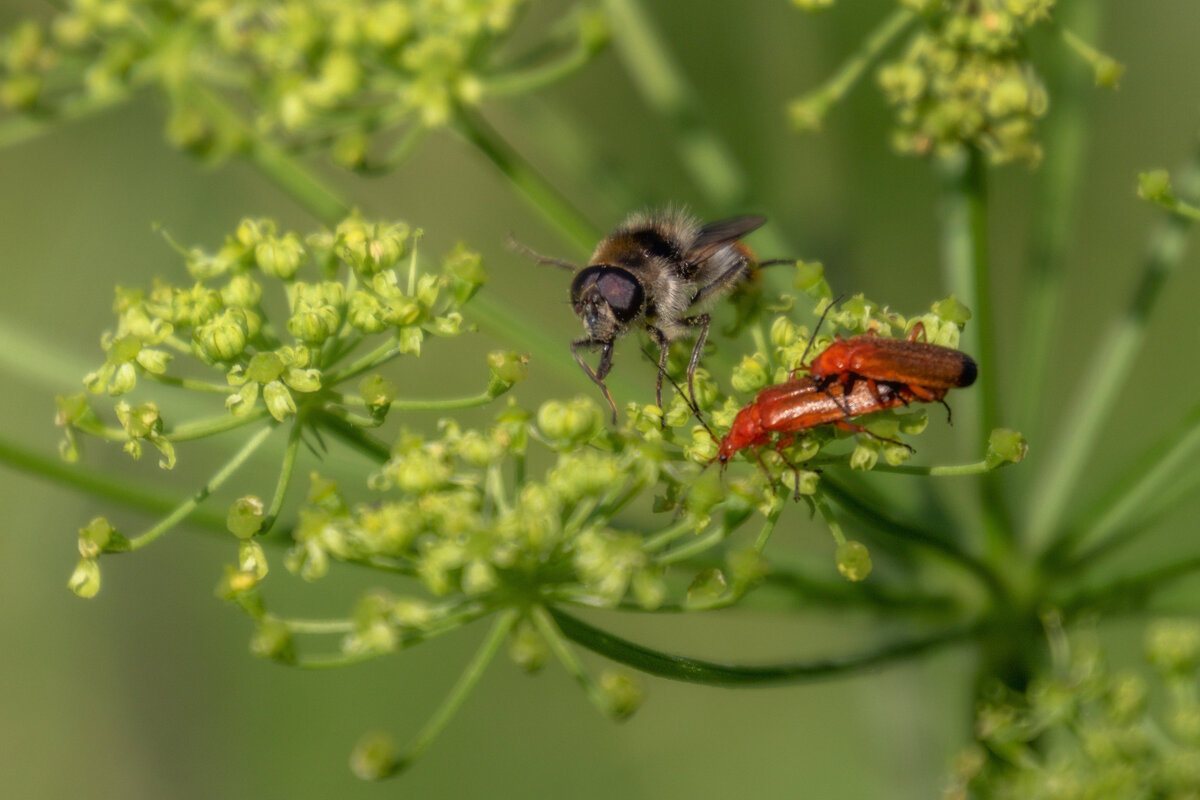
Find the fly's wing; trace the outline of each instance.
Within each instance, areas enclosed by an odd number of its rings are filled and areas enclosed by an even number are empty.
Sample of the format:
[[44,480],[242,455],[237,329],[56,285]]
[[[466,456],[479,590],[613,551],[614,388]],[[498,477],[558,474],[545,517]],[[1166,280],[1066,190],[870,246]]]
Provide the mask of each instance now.
[[687,260],[693,263],[698,263],[707,259],[721,248],[738,240],[765,224],[766,218],[759,215],[748,215],[710,223],[702,227],[687,254]]
[[693,279],[696,289],[690,305],[702,307],[711,299],[728,291],[741,280],[745,273],[749,254],[745,246],[736,246],[738,240],[765,223],[765,217],[755,215],[734,218],[713,223],[703,226],[685,257],[687,262],[696,265],[697,269]]

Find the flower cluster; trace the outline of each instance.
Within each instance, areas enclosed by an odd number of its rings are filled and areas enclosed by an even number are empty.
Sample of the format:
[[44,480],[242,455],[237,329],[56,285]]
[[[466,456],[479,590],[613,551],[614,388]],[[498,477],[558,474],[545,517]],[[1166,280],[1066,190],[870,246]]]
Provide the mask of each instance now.
[[881,67],[878,78],[890,102],[896,107],[899,126],[894,141],[901,152],[942,155],[966,145],[983,150],[993,162],[1020,161],[1035,164],[1041,159],[1041,147],[1035,136],[1036,122],[1046,113],[1048,102],[1045,87],[1028,57],[1024,42],[1031,26],[1047,21],[1055,0],[949,0],[930,2],[915,3],[924,14],[924,28],[913,36],[900,59]]
[[[475,106],[491,92],[507,92],[552,80],[599,50],[606,38],[603,22],[595,14],[579,14],[564,33],[551,34],[541,48],[536,70],[518,56],[509,59],[520,66],[505,67],[500,54],[527,0],[366,0],[352,4],[330,0],[283,0],[250,4],[225,0],[73,0],[45,26],[24,22],[0,42],[0,107],[46,114],[111,103],[138,88],[155,85],[168,98],[172,111],[166,127],[173,143],[199,152],[220,154],[240,148],[246,131],[226,124],[207,91],[246,95],[257,109],[252,130],[283,136],[292,143],[329,145],[338,161],[353,167],[365,166],[373,139],[447,125],[461,107]],[[566,51],[546,64],[545,54]]]
[[[1200,664],[1200,625],[1193,621],[1160,621],[1151,626],[1146,637],[1146,659],[1157,669],[1158,687],[1137,671],[1112,672],[1096,642],[1075,642],[1073,655],[1050,677],[1035,680],[1022,696],[1000,696],[980,709],[975,729],[980,746],[960,755],[947,799],[974,796],[1028,800],[1064,800],[1088,797],[1154,797],[1182,800],[1195,797],[1200,783],[1200,698],[1197,693]],[[1152,698],[1164,694],[1165,707]]]
[[[880,53],[893,37],[917,25],[898,59],[883,64],[878,71],[879,84],[898,114],[894,142],[899,151],[916,155],[950,156],[967,147],[981,151],[994,163],[1018,161],[1036,166],[1043,153],[1036,134],[1037,124],[1049,108],[1045,86],[1028,54],[1027,39],[1033,27],[1049,24],[1056,0],[899,0],[902,9],[884,22],[837,77],[826,86],[795,101],[789,109],[793,123],[801,130],[818,128],[831,105],[840,98],[862,71],[862,66]],[[1092,66],[1097,85],[1114,86],[1119,80],[1123,67],[1065,30],[1063,40]],[[805,10],[818,10],[829,3],[795,0]]]

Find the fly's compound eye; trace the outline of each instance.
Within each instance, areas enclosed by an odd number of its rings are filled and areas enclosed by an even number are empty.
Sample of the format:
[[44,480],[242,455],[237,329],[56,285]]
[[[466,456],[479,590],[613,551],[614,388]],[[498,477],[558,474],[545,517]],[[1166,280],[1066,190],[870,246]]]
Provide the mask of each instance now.
[[645,302],[645,294],[641,285],[629,271],[618,267],[598,266],[591,266],[580,271],[575,277],[571,286],[571,300],[577,308],[584,300],[586,295],[595,293],[611,310],[615,318],[621,323],[628,323],[635,319],[643,309]]

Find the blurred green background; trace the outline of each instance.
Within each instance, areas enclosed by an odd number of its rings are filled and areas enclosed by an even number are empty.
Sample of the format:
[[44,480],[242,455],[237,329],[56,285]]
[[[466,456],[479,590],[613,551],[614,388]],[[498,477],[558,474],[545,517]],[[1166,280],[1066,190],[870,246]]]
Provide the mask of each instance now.
[[[346,769],[349,750],[363,730],[384,727],[404,739],[422,725],[477,644],[482,628],[472,627],[394,657],[335,672],[298,672],[254,659],[247,651],[248,620],[211,595],[222,565],[235,556],[231,542],[181,529],[135,557],[107,559],[102,594],[88,603],[66,591],[78,528],[101,512],[133,531],[149,521],[6,469],[3,482],[7,524],[0,538],[0,793],[13,798],[490,797],[934,797],[949,760],[969,735],[971,660],[958,651],[833,682],[768,689],[724,690],[643,678],[647,705],[622,726],[601,719],[566,675],[553,664],[532,680],[501,658],[433,749],[406,776],[385,785],[363,784]],[[665,127],[638,97],[612,50],[567,83],[485,114],[599,227],[607,230],[633,208],[683,202],[707,218],[732,212],[765,213],[771,230],[794,250],[762,254],[822,260],[835,292],[862,292],[909,315],[945,293],[937,264],[937,184],[926,162],[894,156],[888,146],[890,115],[872,81],[862,84],[816,137],[791,134],[782,111],[787,101],[825,79],[892,3],[846,2],[815,18],[782,3],[669,0],[644,4],[698,91],[710,122],[745,168],[749,208],[714,208],[689,178]],[[0,152],[0,329],[7,353],[33,354],[46,374],[16,373],[2,356],[4,435],[48,453],[54,452],[53,395],[78,390],[81,375],[100,362],[99,335],[111,322],[111,287],[183,275],[180,260],[150,228],[158,222],[184,243],[215,247],[243,216],[270,216],[301,232],[318,227],[293,202],[242,163],[203,167],[163,144],[161,104],[148,98]],[[1192,0],[1133,3],[1105,2],[1099,46],[1129,67],[1120,89],[1087,96],[1090,138],[1066,281],[1067,291],[1046,408],[1030,420],[1003,413],[1003,423],[1031,434],[1030,459],[1005,477],[1018,485],[1035,469],[1063,398],[1131,286],[1156,212],[1133,195],[1137,171],[1176,164],[1191,149],[1200,119],[1200,5]],[[438,255],[461,238],[485,254],[493,291],[536,317],[563,348],[578,332],[561,273],[531,265],[502,245],[508,231],[536,248],[574,260],[585,257],[539,219],[480,156],[451,135],[435,135],[400,172],[374,181],[326,171],[369,215],[406,219],[426,229],[425,252]],[[1085,495],[1195,401],[1200,257],[1190,254],[1165,294],[1140,360],[1082,490]],[[874,632],[809,614],[730,611],[687,617],[588,617],[665,650],[742,663],[821,656],[850,649]],[[1001,382],[1015,386],[1028,379],[1017,356],[1022,287],[1038,174],[1018,165],[993,172],[992,237]],[[422,394],[477,392],[486,378],[481,356],[502,342],[480,335],[435,345],[446,349],[401,377]],[[88,446],[85,464],[184,493],[232,444],[220,439],[183,450],[176,474],[161,475],[152,457],[133,464],[115,447]],[[340,613],[374,577],[340,570],[313,588],[277,568],[266,586],[274,605],[303,614]],[[551,372],[534,363],[531,379],[515,391],[524,404],[594,390],[581,376]],[[798,506],[787,515],[771,547],[833,550],[827,533]],[[1131,556],[1192,535],[1200,503],[1193,499]],[[650,393],[653,371],[629,340],[618,350],[617,368]],[[921,464],[952,457],[951,436],[941,432],[922,441]],[[0,5],[0,27],[47,10],[37,3]],[[361,466],[335,448],[320,469],[348,479]],[[568,4],[547,1],[524,24],[536,29]],[[1109,630],[1119,648],[1136,630]],[[274,467],[265,467],[259,492],[268,493]],[[1036,43],[1044,53],[1061,45],[1048,37]],[[318,466],[309,455],[298,475]]]

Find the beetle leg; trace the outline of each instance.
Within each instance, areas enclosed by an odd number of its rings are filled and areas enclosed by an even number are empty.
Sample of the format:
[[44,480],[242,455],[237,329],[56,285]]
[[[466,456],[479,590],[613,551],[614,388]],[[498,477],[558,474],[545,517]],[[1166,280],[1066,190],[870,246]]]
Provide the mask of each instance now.
[[844,420],[841,420],[831,423],[840,429],[850,432],[866,435],[877,440],[900,446],[905,448],[911,453],[916,453],[915,449],[904,442],[875,434],[863,426],[848,422]]

